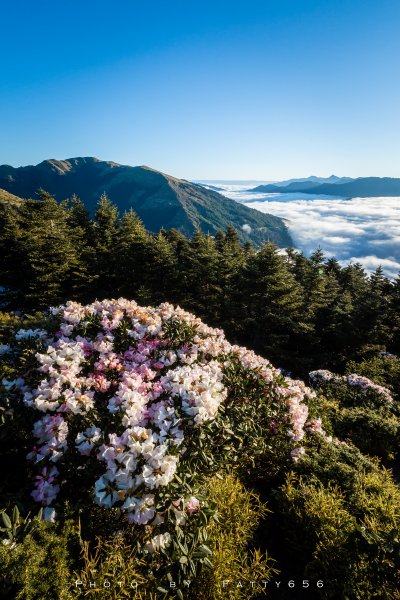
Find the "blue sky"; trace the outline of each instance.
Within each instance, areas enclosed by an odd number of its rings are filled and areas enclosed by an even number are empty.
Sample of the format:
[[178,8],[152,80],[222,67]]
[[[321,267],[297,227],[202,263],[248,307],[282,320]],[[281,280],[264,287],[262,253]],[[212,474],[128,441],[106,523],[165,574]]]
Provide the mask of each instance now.
[[0,162],[14,165],[35,164],[45,159],[90,155],[131,165],[146,164],[176,176],[191,179],[273,179],[311,175],[400,176],[400,35],[400,3],[396,0],[298,0],[196,1],[166,0],[154,2],[86,0],[30,2],[16,0],[1,7],[2,31],[0,38]]

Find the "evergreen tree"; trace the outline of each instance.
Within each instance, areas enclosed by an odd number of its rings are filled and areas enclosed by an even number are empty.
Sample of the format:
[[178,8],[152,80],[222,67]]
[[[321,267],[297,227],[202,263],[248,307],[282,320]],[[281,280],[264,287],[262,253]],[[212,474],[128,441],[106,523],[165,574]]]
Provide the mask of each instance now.
[[143,288],[146,272],[149,268],[149,251],[150,237],[145,228],[142,222],[132,209],[123,215],[117,241],[113,252],[114,262],[118,269],[117,284],[118,294],[130,298],[136,299],[140,289]]
[[175,268],[171,282],[172,287],[171,294],[171,301],[184,307],[191,308],[192,292],[192,273],[191,269],[192,261],[192,251],[191,244],[187,237],[181,232],[175,229],[171,229],[165,234],[173,249],[175,257]]
[[221,301],[221,290],[219,273],[220,260],[220,256],[216,248],[214,237],[197,230],[191,240],[190,265],[188,274],[188,278],[190,282],[190,306],[192,310],[205,317],[207,315],[211,324],[215,324],[220,313]]
[[68,224],[68,213],[65,207],[57,203],[51,195],[40,189],[40,201],[28,201],[24,203],[22,211],[24,223],[24,234],[20,244],[24,256],[23,265],[24,278],[21,282],[21,291],[28,302],[33,306],[41,308],[56,304],[62,301],[72,292],[73,284],[73,273],[79,261]]
[[228,227],[222,243],[216,243],[216,247],[219,252],[220,256],[218,268],[218,278],[221,289],[219,320],[221,326],[225,329],[227,333],[233,336],[236,329],[236,324],[239,319],[241,300],[237,292],[240,274],[251,254],[252,250],[251,244],[245,248],[241,246],[239,237],[235,229],[232,226]]
[[304,268],[301,282],[303,289],[304,312],[308,321],[314,325],[317,321],[319,316],[319,312],[326,304],[329,299],[326,292],[326,281],[324,265],[324,255],[319,247],[314,253],[312,253]]
[[357,325],[358,336],[360,345],[369,345],[386,346],[390,340],[391,330],[391,326],[387,321],[386,315],[388,315],[390,302],[390,283],[384,275],[382,267],[378,267],[370,277],[368,283],[368,292],[359,298],[354,318]]
[[332,273],[334,274],[337,279],[339,279],[341,271],[342,270],[340,265],[337,259],[333,257],[331,257],[326,261],[325,266],[325,270],[327,274]]
[[119,229],[119,216],[117,207],[111,202],[104,192],[99,200],[95,214],[94,229],[94,244],[96,256],[95,265],[96,273],[98,274],[97,289],[97,294],[101,297],[111,296],[114,295],[115,286],[119,276],[118,271],[120,267],[115,261],[115,247],[118,239]]
[[396,279],[392,284],[390,292],[390,304],[387,319],[388,324],[392,327],[392,334],[391,345],[392,349],[396,354],[400,354],[400,272]]
[[150,293],[149,297],[149,301],[155,304],[167,301],[171,301],[174,288],[177,283],[175,275],[176,273],[176,257],[173,245],[170,242],[164,231],[161,230],[158,234],[152,234],[148,247],[148,255],[144,280],[145,289]]
[[[300,336],[307,328],[302,317],[302,299],[301,288],[290,271],[286,259],[278,253],[276,246],[272,243],[267,243],[244,268],[241,284],[241,292],[243,300],[242,313],[243,335],[250,345],[268,357],[276,359],[279,364],[292,366],[294,359],[298,359],[300,351]],[[290,347],[290,358],[288,353]]]
[[21,225],[21,211],[16,207],[8,203],[0,204],[0,286],[5,288],[7,292],[1,294],[2,301],[11,302],[15,302],[20,296],[19,292],[21,275],[21,264],[23,260],[23,255],[21,247],[21,239],[23,232]]
[[80,300],[84,302],[90,301],[95,298],[94,290],[99,276],[96,270],[96,253],[94,231],[94,225],[83,203],[78,196],[73,195],[70,200],[68,207],[68,222],[74,246],[78,259],[72,275],[72,292],[71,299]]

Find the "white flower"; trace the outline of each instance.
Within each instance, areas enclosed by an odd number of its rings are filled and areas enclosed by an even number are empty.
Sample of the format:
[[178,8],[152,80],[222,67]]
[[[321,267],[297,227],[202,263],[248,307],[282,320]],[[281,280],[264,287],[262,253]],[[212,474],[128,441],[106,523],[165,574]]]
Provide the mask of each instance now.
[[113,473],[107,472],[95,482],[95,499],[97,503],[101,506],[105,506],[110,508],[119,500],[119,496],[116,490],[115,477]]
[[158,551],[158,550],[166,548],[171,542],[171,536],[167,531],[166,533],[157,535],[153,537],[150,541],[145,544],[144,549],[146,552],[153,553]]
[[291,452],[291,456],[293,461],[296,462],[305,454],[305,449],[302,447],[294,449]]
[[[139,499],[135,498],[130,498],[128,504],[126,503],[124,504],[130,512],[128,519],[130,523],[134,523],[140,525],[144,525],[153,519],[155,515],[154,502],[154,495],[148,494]],[[134,512],[130,511],[134,510]]]
[[33,329],[20,329],[15,335],[15,339],[19,341],[20,340],[22,340],[30,338],[42,338],[47,336],[47,332],[43,330],[39,329],[31,330]]
[[101,437],[101,430],[98,428],[93,426],[88,428],[83,432],[78,433],[75,442],[76,447],[80,454],[86,456],[90,454],[92,449],[94,445]]
[[55,523],[56,513],[55,508],[48,506],[43,509],[43,511],[42,516],[43,520],[48,522]]

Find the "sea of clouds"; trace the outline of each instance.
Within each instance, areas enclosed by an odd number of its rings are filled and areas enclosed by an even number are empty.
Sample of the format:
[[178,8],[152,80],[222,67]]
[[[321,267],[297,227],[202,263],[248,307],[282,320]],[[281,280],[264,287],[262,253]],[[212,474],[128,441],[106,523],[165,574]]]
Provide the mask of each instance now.
[[248,192],[244,186],[219,185],[225,189],[221,193],[252,208],[284,218],[290,231],[295,246],[307,255],[320,246],[328,257],[335,256],[343,265],[352,262],[360,262],[369,273],[381,265],[387,276],[395,278],[400,273],[400,197],[357,198],[347,199],[329,196],[317,196],[305,194],[261,194]]

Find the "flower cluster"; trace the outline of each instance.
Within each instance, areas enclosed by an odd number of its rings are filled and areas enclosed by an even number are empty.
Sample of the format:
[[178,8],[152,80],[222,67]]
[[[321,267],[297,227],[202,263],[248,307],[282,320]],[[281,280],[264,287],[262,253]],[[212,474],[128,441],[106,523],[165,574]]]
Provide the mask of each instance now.
[[[72,302],[51,310],[53,319],[59,323],[55,335],[41,330],[18,331],[17,342],[33,337],[38,345],[34,373],[4,384],[5,388],[19,391],[26,406],[41,415],[32,430],[37,443],[27,457],[39,470],[32,495],[54,519],[53,503],[63,483],[62,472],[70,457],[95,464],[97,473],[91,485],[93,499],[99,506],[118,509],[133,525],[163,524],[167,510],[173,511],[177,522],[183,522],[200,510],[200,500],[191,494],[178,500],[171,492],[169,505],[159,501],[160,493],[176,480],[179,467],[193,432],[216,419],[229,394],[225,381],[225,369],[233,357],[247,373],[258,378],[268,398],[284,407],[287,433],[294,444],[292,458],[296,462],[305,451],[295,445],[302,440],[307,430],[323,431],[320,422],[307,422],[308,410],[305,400],[314,395],[302,382],[285,377],[267,361],[247,349],[229,344],[221,330],[210,328],[193,315],[166,303],[156,308],[138,306],[134,301],[120,299],[93,303],[87,306]],[[153,537],[147,544],[148,552],[154,551],[169,544],[167,533]],[[182,325],[184,333],[171,334],[174,327],[178,331]],[[279,425],[271,420],[271,428]]]
[[356,374],[351,374],[346,377],[348,385],[354,386],[358,388],[365,393],[368,391],[371,391],[377,394],[385,397],[388,402],[393,402],[393,399],[388,389],[375,383],[369,379],[365,377],[360,376]]
[[327,370],[317,370],[309,373],[311,383],[316,386],[320,386],[327,383],[346,384],[358,389],[363,393],[372,392],[384,397],[387,402],[392,403],[393,399],[389,390],[386,388],[375,383],[366,377],[355,374],[351,374],[342,376],[334,374]]

